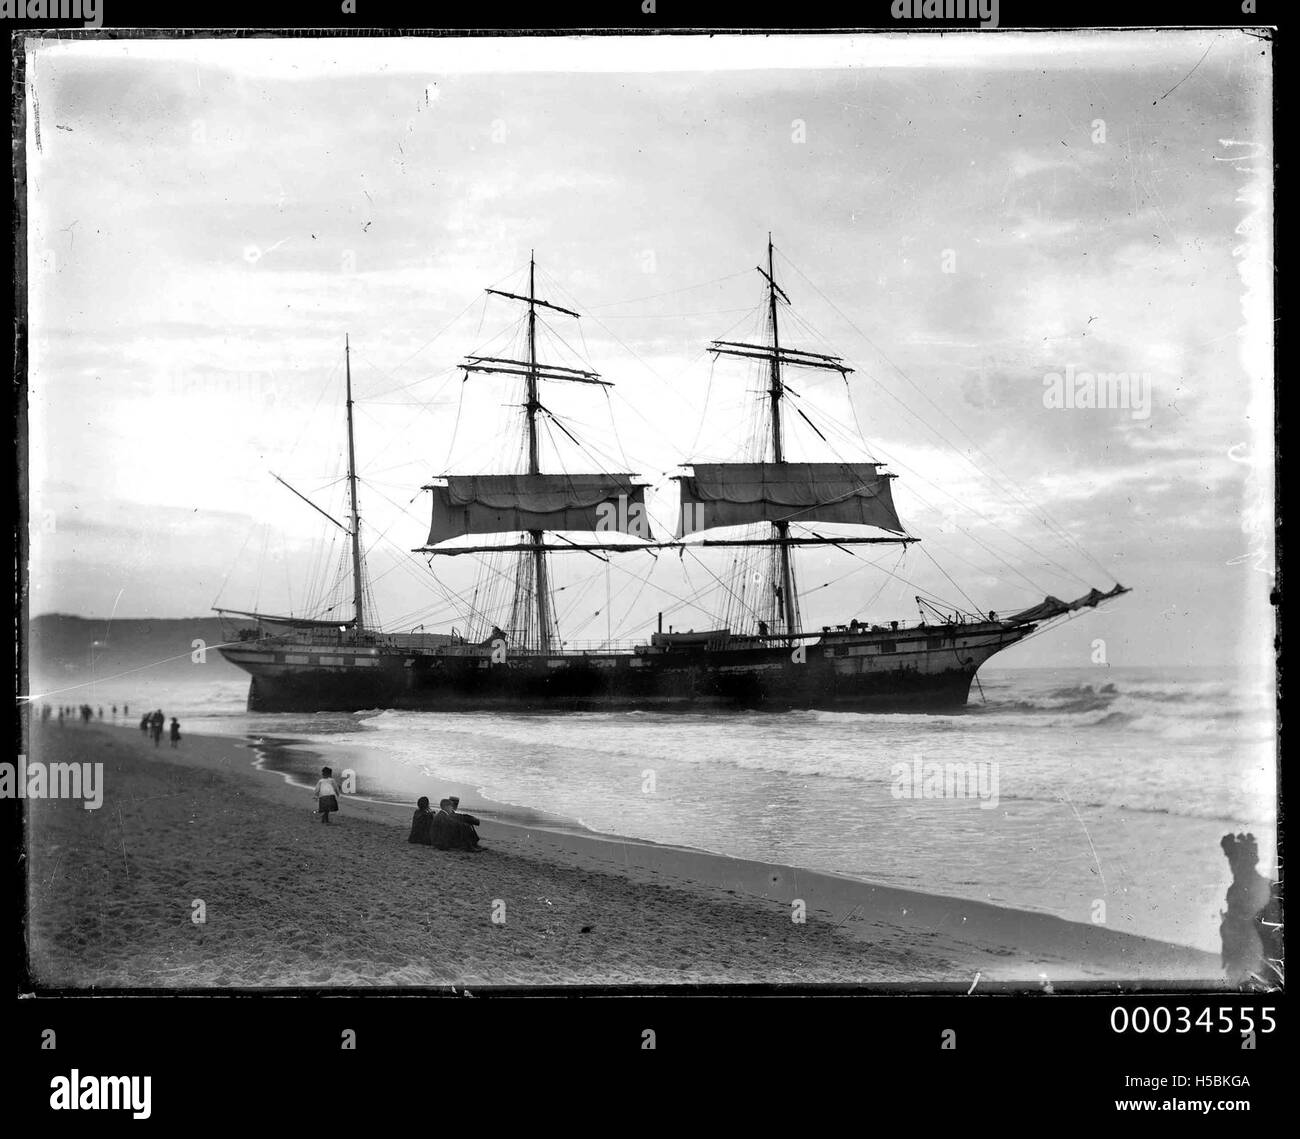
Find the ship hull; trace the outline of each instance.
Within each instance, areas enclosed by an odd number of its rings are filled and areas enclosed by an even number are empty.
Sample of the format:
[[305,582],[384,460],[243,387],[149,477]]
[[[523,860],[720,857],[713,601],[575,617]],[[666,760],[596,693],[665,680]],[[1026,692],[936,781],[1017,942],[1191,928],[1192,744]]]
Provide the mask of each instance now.
[[845,638],[802,647],[697,647],[659,652],[523,655],[494,659],[488,650],[419,654],[391,652],[341,658],[325,654],[282,654],[251,648],[222,652],[252,675],[248,708],[260,712],[354,711],[381,708],[433,711],[574,711],[752,709],[831,709],[873,712],[944,712],[964,708],[977,670],[987,658],[1023,637],[1030,629],[993,626],[946,633],[925,632],[911,641]]

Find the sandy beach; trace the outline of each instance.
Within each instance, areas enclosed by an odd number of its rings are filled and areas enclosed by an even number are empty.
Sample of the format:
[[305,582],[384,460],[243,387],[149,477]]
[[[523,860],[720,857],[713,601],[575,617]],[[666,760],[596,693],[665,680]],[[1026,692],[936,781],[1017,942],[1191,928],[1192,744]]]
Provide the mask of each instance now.
[[[40,988],[441,987],[710,984],[960,985],[962,990],[1006,983],[1035,988],[1094,987],[1121,982],[1213,987],[1223,984],[1215,955],[1048,916],[673,847],[485,820],[482,853],[442,852],[406,843],[411,808],[346,797],[336,826],[320,826],[310,792],[258,767],[255,749],[238,739],[186,735],[179,748],[156,747],[134,727],[35,726],[27,758],[35,762],[92,762],[104,764],[104,801],[97,811],[69,799],[28,799],[30,963]],[[792,921],[800,902],[807,920]]]

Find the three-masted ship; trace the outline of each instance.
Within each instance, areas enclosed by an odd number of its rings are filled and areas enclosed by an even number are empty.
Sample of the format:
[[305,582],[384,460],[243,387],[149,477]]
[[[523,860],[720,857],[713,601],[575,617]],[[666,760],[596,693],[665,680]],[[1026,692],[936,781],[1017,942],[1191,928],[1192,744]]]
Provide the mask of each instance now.
[[[645,493],[649,485],[632,473],[543,471],[538,417],[555,419],[538,397],[543,383],[611,386],[597,372],[538,360],[538,309],[578,318],[578,312],[537,297],[535,261],[530,257],[527,294],[486,290],[525,308],[527,350],[519,357],[470,355],[460,364],[465,376],[506,376],[524,380],[522,472],[445,476],[430,483],[431,521],[427,542],[417,551],[433,559],[467,555],[507,557],[508,594],[500,617],[483,636],[383,632],[367,626],[353,422],[350,350],[345,344],[350,526],[310,504],[349,536],[353,592],[351,619],[299,618],[218,609],[219,613],[246,622],[239,641],[220,649],[226,658],[251,674],[250,711],[352,711],[385,707],[433,710],[581,710],[734,708],[941,711],[962,708],[983,662],[1052,621],[1129,591],[1120,585],[1066,602],[1053,597],[1015,614],[944,612],[919,595],[920,621],[858,621],[807,628],[803,621],[796,552],[807,547],[904,546],[921,540],[906,531],[895,510],[890,484],[897,477],[873,461],[790,461],[786,452],[787,370],[854,372],[841,357],[792,348],[781,342],[780,304],[791,304],[777,279],[769,236],[765,278],[767,341],[714,340],[707,349],[716,357],[760,362],[766,385],[760,456],[755,461],[683,464],[677,534],[661,539],[651,531]],[[615,557],[639,550],[706,550],[735,549],[749,589],[739,620],[699,631],[656,628],[627,649],[579,647],[562,639],[554,610],[550,560],[554,555]],[[853,534],[825,533],[825,527],[849,527]]]

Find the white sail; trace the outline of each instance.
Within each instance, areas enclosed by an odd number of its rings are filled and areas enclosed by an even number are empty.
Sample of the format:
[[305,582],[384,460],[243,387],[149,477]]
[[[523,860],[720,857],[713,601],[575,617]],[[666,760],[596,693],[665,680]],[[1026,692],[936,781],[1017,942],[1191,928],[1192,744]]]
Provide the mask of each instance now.
[[693,474],[678,477],[681,487],[682,518],[679,534],[755,522],[822,522],[871,526],[897,533],[904,532],[892,501],[890,483],[894,475],[879,473],[879,464],[865,462],[843,463],[764,463],[692,464]]
[[432,485],[432,515],[428,545],[471,534],[495,534],[540,531],[601,532],[617,531],[648,540],[653,540],[644,505],[644,483],[638,483],[632,474],[518,474],[446,477],[445,485]]

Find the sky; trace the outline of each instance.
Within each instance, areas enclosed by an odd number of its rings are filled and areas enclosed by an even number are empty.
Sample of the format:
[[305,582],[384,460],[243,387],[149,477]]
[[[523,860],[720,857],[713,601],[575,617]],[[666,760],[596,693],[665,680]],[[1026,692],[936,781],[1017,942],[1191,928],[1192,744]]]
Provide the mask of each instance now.
[[[802,551],[797,560],[806,624],[917,618],[916,593],[1003,612],[1121,582],[1134,592],[1002,654],[1000,665],[1089,665],[1147,665],[1229,665],[1252,677],[1272,672],[1271,47],[1241,31],[1024,34],[28,42],[27,139],[31,557],[29,610],[108,618],[205,615],[213,605],[310,614],[337,585],[344,536],[271,477],[278,474],[336,518],[345,517],[344,336],[351,346],[363,534],[377,615],[390,630],[460,628],[479,573],[473,558],[413,558],[428,533],[424,486],[432,476],[517,469],[520,384],[456,370],[467,352],[508,355],[520,349],[519,308],[482,290],[523,291],[535,250],[539,295],[584,315],[547,314],[538,343],[545,360],[598,370],[615,388],[544,384],[543,401],[584,445],[551,426],[542,433],[544,466],[644,474],[657,530],[671,531],[680,463],[739,459],[763,393],[756,369],[708,356],[709,340],[761,337],[766,241],[773,233],[784,344],[844,356],[854,373],[790,372],[795,398],[824,436],[788,412],[789,458],[877,458],[896,474],[894,501],[917,546]],[[678,628],[710,626],[696,600],[721,562],[641,554],[554,557],[562,635],[574,641],[645,635],[661,609]],[[1097,371],[1135,376],[1129,407],[1062,406],[1061,384]]]

